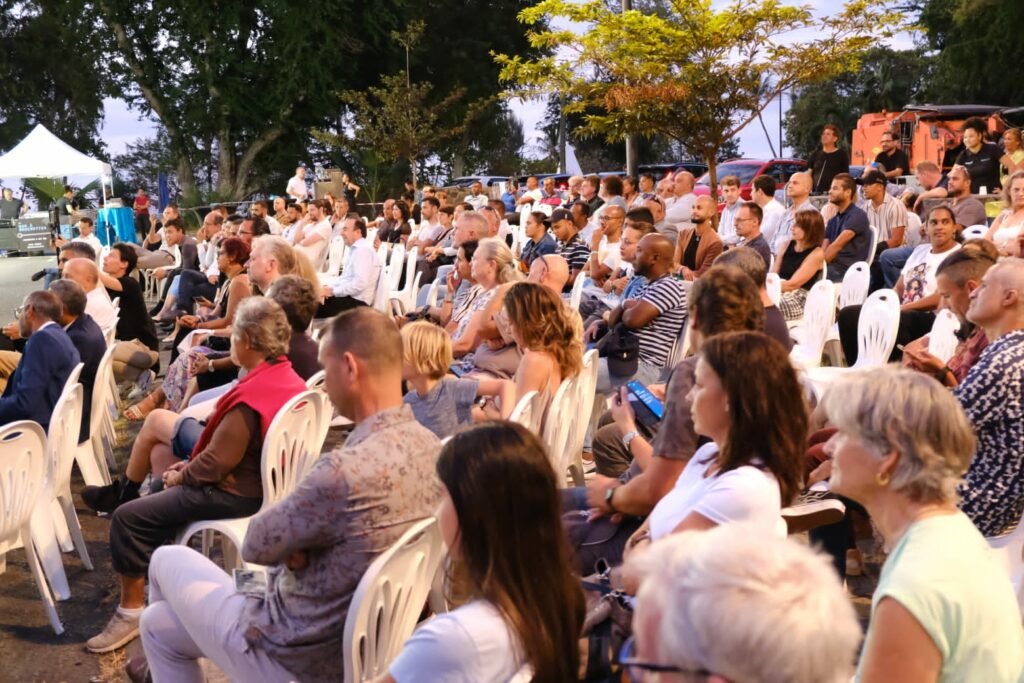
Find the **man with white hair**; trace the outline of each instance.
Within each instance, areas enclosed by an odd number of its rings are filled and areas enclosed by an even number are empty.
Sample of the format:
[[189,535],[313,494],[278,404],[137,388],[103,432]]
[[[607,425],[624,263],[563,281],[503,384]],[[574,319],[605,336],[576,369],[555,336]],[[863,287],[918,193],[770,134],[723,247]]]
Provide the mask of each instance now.
[[806,546],[780,537],[768,537],[743,524],[726,524],[704,532],[683,532],[659,541],[630,562],[625,571],[639,586],[633,623],[635,636],[624,645],[621,662],[631,681],[642,681],[646,672],[679,675],[670,680],[740,681],[762,683],[825,683],[850,679],[862,633],[854,610],[828,560]]
[[284,238],[272,235],[265,235],[255,239],[250,253],[248,268],[250,280],[265,294],[276,280],[283,276],[294,272],[296,263],[293,249]]
[[978,440],[977,450],[960,489],[960,507],[986,537],[997,536],[1016,528],[1024,510],[1024,426],[1021,409],[1024,404],[1024,258],[1005,258],[989,269],[982,278],[981,285],[971,292],[966,318],[985,330],[989,344],[954,393],[971,422]]

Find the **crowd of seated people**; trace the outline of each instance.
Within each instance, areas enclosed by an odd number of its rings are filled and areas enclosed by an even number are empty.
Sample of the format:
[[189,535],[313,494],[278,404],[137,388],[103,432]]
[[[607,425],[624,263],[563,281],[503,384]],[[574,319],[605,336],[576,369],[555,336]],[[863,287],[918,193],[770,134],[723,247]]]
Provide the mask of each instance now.
[[[29,295],[0,360],[10,379],[0,402],[5,421],[30,418],[45,425],[73,366],[84,362],[83,385],[106,345],[97,316],[120,295],[114,357],[118,381],[147,391],[127,415],[142,422],[124,471],[109,485],[83,488],[85,505],[109,515],[111,558],[121,588],[116,612],[86,647],[97,654],[118,649],[141,635],[145,658],[129,662],[129,673],[159,681],[203,681],[202,657],[234,680],[341,681],[345,620],[365,569],[416,521],[436,515],[446,547],[443,596],[450,609],[427,615],[377,681],[571,681],[598,658],[591,635],[610,593],[630,617],[610,637],[626,642],[611,660],[634,680],[813,681],[964,680],[1019,681],[1024,673],[1024,632],[1010,574],[991,554],[989,541],[1015,532],[1023,514],[1024,262],[988,239],[963,240],[958,206],[941,204],[925,216],[926,241],[907,253],[893,290],[902,307],[895,366],[850,371],[815,394],[790,356],[789,326],[801,323],[806,296],[826,265],[830,280],[867,258],[874,221],[896,214],[870,178],[861,203],[853,179],[839,170],[829,178],[829,203],[821,213],[806,198],[820,168],[796,179],[790,210],[773,206],[767,181],[758,179],[755,202],[733,199],[734,240],[721,238],[713,200],[693,195],[693,178],[576,178],[577,196],[535,179],[511,199],[523,225],[511,227],[478,187],[453,207],[441,191],[392,199],[383,217],[368,223],[345,197],[258,207],[250,216],[204,220],[194,265],[175,214],[152,240],[168,286],[158,309],[148,309],[137,278],[139,251],[113,244],[101,271],[70,242],[53,288]],[[280,501],[263,506],[260,455],[273,415],[322,368],[329,406],[351,425],[341,444],[317,454],[309,470]],[[580,377],[589,343],[597,352],[596,395],[585,447],[596,469],[583,486],[567,489],[567,473],[552,469],[544,418],[559,387]],[[251,517],[240,559],[266,568],[266,587],[243,591],[212,559],[173,540],[189,521]],[[420,248],[416,271],[438,281],[438,300],[400,316],[372,309],[382,250],[401,243]],[[865,636],[842,586],[854,540],[852,513],[874,524],[886,548]],[[811,484],[828,488],[847,512],[810,532],[811,548],[785,535]],[[961,324],[956,349],[948,360],[929,353],[929,332],[938,309],[949,309]],[[860,307],[837,312],[845,362],[855,363]],[[901,258],[907,235],[897,216],[875,251]],[[531,391],[541,415],[534,430],[506,420]],[[168,342],[173,359],[161,373],[156,323],[177,325]],[[339,273],[322,273],[333,239],[349,247]],[[1013,220],[1017,176],[1010,173],[1004,222]],[[767,290],[769,271],[780,275],[782,297],[777,307]],[[657,400],[661,413],[640,405],[637,382]],[[582,306],[569,300],[577,278],[584,278]]]

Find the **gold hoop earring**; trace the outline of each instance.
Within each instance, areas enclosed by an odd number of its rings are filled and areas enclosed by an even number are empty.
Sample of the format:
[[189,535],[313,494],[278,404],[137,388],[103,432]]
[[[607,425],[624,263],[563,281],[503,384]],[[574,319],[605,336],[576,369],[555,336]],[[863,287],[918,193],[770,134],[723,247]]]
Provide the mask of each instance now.
[[890,481],[890,476],[888,473],[884,473],[880,472],[875,474],[876,483],[880,486],[884,487],[888,485]]

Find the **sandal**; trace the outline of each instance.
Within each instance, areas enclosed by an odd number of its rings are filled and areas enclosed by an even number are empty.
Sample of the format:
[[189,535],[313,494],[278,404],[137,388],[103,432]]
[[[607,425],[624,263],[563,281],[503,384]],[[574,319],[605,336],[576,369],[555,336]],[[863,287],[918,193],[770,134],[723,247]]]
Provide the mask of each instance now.
[[[150,412],[157,408],[155,397],[151,395],[145,398],[141,401],[129,407],[122,412],[125,419],[131,422],[143,421]],[[147,403],[151,404],[147,407],[144,407]]]

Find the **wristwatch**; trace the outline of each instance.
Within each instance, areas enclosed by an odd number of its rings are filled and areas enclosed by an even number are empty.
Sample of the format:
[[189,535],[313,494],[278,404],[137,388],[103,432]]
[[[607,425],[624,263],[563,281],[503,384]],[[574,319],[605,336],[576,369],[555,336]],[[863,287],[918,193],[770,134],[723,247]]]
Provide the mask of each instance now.
[[215,371],[213,360],[209,360],[208,363],[208,368],[207,372],[210,373],[216,372]]
[[604,501],[609,510],[614,513],[617,512],[613,504],[613,497],[615,492],[618,487],[611,487],[606,490],[604,497]]
[[622,438],[622,442],[625,448],[628,450],[630,449],[631,443],[639,434],[637,430],[632,430],[625,434]]

